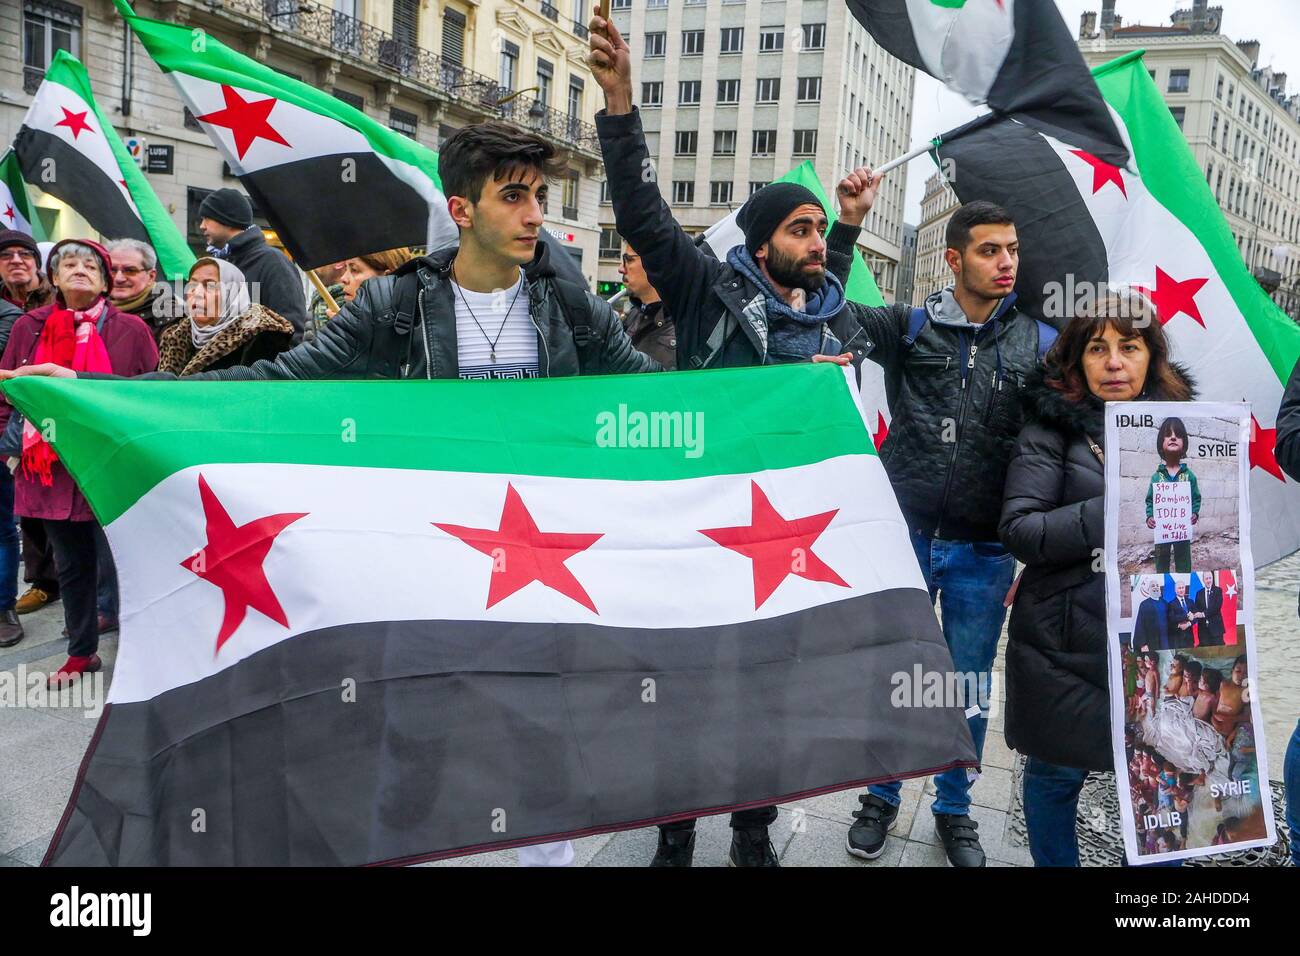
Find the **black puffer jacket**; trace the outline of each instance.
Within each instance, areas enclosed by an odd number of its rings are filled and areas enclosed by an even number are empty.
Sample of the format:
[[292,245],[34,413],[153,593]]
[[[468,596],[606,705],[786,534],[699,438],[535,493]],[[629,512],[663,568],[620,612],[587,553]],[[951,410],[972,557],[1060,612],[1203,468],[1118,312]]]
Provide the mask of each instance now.
[[[1090,436],[1100,448],[1104,442],[1103,404],[1090,396],[1073,403],[1045,383],[1041,370],[1029,376],[1024,387],[1026,419],[1008,468],[1000,526],[1001,542],[1026,566],[1011,613],[1006,661],[1006,736],[1009,747],[1052,764],[1090,770],[1107,769],[1113,765],[1110,738],[1104,574],[1096,557],[1104,546],[1104,465],[1089,445]],[[1158,391],[1141,396],[1145,400],[1168,400]],[[1176,371],[1190,383],[1184,369]]]
[[[353,299],[311,339],[269,360],[200,373],[190,378],[220,380],[347,379],[370,378],[456,378],[459,373],[454,300],[447,276],[457,250],[453,247],[406,263],[393,274],[364,281]],[[555,273],[549,262],[549,246],[539,243],[535,259],[524,269],[530,316],[538,332],[539,373],[543,377],[631,372],[662,371],[661,365],[634,349],[618,317],[606,302],[585,292],[590,343],[581,349],[554,286]],[[402,298],[399,282],[415,294]],[[159,371],[143,378],[174,378]],[[83,372],[82,377],[103,377]]]

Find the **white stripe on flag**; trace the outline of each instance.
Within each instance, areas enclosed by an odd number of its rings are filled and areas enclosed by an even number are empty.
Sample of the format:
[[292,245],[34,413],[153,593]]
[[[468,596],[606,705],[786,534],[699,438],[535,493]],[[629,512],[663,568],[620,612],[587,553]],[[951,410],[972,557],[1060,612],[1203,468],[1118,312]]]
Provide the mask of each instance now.
[[1014,0],[970,0],[958,8],[939,5],[933,0],[907,0],[908,11],[918,49],[930,73],[975,103],[985,102],[1011,47],[1014,37]]
[[14,229],[32,236],[32,228],[30,223],[22,214],[22,204],[16,200],[6,181],[0,178],[0,228],[9,229]]
[[[189,468],[167,478],[106,529],[117,561],[121,595],[122,637],[110,701],[145,700],[167,689],[199,680],[290,636],[335,625],[404,620],[459,620],[576,623],[657,629],[728,624],[767,618],[890,588],[924,588],[906,529],[878,458],[856,454],[779,471],[667,481],[623,481],[275,464],[215,464]],[[224,605],[221,590],[181,565],[208,542],[198,486],[200,472],[236,527],[279,513],[308,513],[278,534],[262,567],[289,621],[288,629],[251,608],[231,638],[216,652]],[[494,561],[436,524],[495,530],[500,527],[508,484],[514,487],[541,533],[603,534],[598,541],[565,561],[600,613],[534,580],[487,609]],[[701,534],[701,530],[750,525],[753,477],[778,513],[790,521],[839,510],[810,549],[850,586],[789,575],[756,611],[752,561]]]

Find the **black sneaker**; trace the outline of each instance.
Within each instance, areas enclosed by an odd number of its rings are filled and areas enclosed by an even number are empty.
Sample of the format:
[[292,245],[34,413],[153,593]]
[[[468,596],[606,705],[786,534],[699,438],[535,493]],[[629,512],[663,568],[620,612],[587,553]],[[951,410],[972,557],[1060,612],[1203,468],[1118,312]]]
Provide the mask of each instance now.
[[729,867],[779,867],[780,865],[766,827],[751,829],[734,829],[732,842],[729,855]]
[[695,830],[667,830],[660,827],[657,852],[651,862],[650,867],[690,867],[692,863],[695,838]]
[[855,820],[848,833],[847,850],[849,854],[864,859],[876,859],[882,854],[885,845],[887,832],[897,825],[898,808],[870,792],[859,796],[862,808],[851,813]]
[[944,814],[934,814],[936,833],[942,842],[950,864],[955,867],[984,867],[987,861],[977,834],[978,823],[966,815]]

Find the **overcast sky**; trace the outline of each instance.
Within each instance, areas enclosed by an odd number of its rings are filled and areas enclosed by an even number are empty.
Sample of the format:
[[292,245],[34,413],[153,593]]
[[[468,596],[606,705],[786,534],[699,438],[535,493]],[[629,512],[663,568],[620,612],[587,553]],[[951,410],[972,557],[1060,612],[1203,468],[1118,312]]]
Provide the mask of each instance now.
[[[1260,63],[1290,73],[1288,92],[1300,92],[1300,0],[1212,0],[1210,6],[1223,6],[1222,32],[1233,40],[1258,39],[1261,43]],[[936,80],[918,70],[913,118],[912,143],[917,142],[957,127],[983,111],[970,106],[965,99],[948,91]],[[1126,25],[1136,23],[1168,25],[1173,10],[1192,6],[1190,0],[1117,0],[1116,11]],[[932,161],[923,157],[910,164],[904,220],[918,225],[925,178],[934,170]],[[1077,34],[1080,15],[1086,11],[1101,11],[1101,0],[1056,0],[1072,36]],[[879,163],[894,157],[879,157]]]

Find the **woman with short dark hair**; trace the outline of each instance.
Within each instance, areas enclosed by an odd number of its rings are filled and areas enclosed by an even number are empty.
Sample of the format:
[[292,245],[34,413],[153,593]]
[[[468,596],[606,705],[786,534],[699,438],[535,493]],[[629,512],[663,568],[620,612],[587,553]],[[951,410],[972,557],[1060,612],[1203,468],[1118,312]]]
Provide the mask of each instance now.
[[1029,757],[1024,778],[1024,805],[1031,853],[1037,866],[1078,866],[1075,824],[1078,797],[1088,771],[1112,769],[1104,576],[1098,557],[1104,546],[1104,404],[1109,401],[1186,401],[1193,397],[1193,385],[1184,370],[1169,361],[1167,341],[1145,298],[1114,294],[1071,321],[1046,356],[1045,367],[1025,381],[1025,421],[1009,466],[999,531],[1002,542],[1026,566],[1011,613],[1006,661],[1007,698],[1006,735],[1008,745]]

